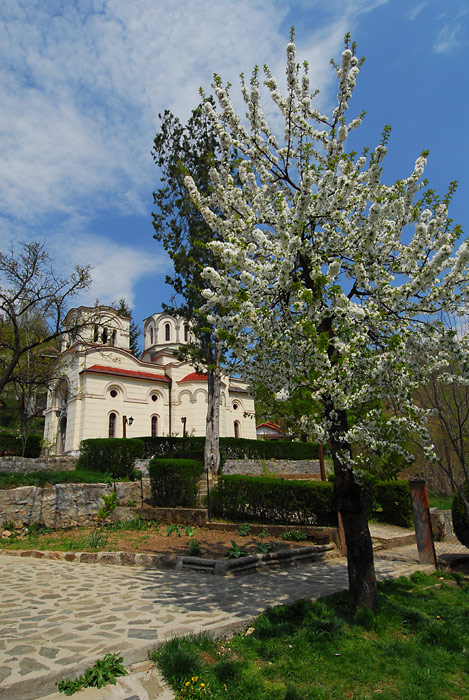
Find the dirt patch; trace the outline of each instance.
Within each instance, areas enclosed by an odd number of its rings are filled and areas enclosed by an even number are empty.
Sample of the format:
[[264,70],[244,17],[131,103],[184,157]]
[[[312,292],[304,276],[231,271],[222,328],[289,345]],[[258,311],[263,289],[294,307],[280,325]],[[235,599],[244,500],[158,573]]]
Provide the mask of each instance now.
[[181,525],[177,526],[158,525],[139,530],[123,530],[87,528],[83,527],[57,531],[31,534],[25,533],[13,533],[7,538],[0,540],[0,547],[7,549],[26,549],[76,551],[116,551],[161,554],[187,555],[197,541],[201,552],[198,556],[215,559],[224,557],[228,549],[232,548],[232,541],[241,549],[250,554],[262,551],[270,551],[312,544],[308,541],[296,542],[284,541],[280,538],[266,535],[262,537],[249,535],[243,537],[237,533],[209,529],[201,527],[187,528]]

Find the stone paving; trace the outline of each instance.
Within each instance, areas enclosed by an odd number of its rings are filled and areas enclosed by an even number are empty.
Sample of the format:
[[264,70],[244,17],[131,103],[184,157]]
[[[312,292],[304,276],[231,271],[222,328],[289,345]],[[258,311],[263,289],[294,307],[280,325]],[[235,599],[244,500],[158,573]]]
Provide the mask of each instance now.
[[[268,606],[304,597],[315,598],[347,587],[346,563],[344,558],[235,578],[225,578],[191,572],[176,572],[28,558],[4,555],[0,560],[0,700],[35,700],[53,692],[57,681],[66,677],[75,677],[107,652],[122,652],[126,665],[148,659],[148,652],[169,637],[205,630],[220,634],[248,625],[250,619]],[[391,549],[386,550],[386,557],[375,559],[378,578],[407,575],[419,568],[415,545],[399,562],[393,557]],[[145,696],[124,694],[120,697],[136,700]]]

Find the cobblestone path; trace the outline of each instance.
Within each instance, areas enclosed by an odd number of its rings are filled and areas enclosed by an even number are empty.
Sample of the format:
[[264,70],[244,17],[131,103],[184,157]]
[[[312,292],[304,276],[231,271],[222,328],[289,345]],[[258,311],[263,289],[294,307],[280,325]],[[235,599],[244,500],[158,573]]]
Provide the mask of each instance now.
[[[4,555],[0,559],[0,699],[5,700],[28,700],[40,698],[54,691],[56,681],[65,677],[74,677],[106,652],[123,652],[125,664],[146,660],[149,649],[154,648],[166,638],[199,630],[228,631],[238,624],[242,626],[268,606],[305,597],[312,598],[347,587],[346,560],[338,559],[307,565],[293,569],[275,571],[235,578],[220,577],[189,572],[176,573],[169,571],[75,563]],[[379,577],[406,575],[420,567],[415,561],[398,562],[388,559],[375,562]]]

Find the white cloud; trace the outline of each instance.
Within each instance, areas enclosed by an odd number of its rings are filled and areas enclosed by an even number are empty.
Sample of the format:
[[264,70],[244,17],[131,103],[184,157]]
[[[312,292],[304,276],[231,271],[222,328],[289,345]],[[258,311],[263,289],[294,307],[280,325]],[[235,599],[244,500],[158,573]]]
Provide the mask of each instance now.
[[436,53],[442,53],[447,54],[451,53],[460,47],[463,39],[463,29],[461,24],[448,24],[443,26],[439,32],[433,47]]
[[427,6],[428,2],[422,2],[410,8],[405,15],[405,18],[409,21],[414,21],[421,11]]

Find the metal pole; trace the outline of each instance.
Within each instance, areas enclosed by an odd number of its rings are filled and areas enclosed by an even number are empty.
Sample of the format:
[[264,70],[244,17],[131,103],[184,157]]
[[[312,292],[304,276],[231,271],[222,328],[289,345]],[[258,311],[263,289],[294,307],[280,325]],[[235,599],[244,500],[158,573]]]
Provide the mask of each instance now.
[[126,438],[126,433],[127,417],[125,416],[123,416],[123,438]]
[[209,523],[211,521],[210,502],[210,496],[209,475],[209,471],[210,470],[206,469],[207,493],[207,519]]

